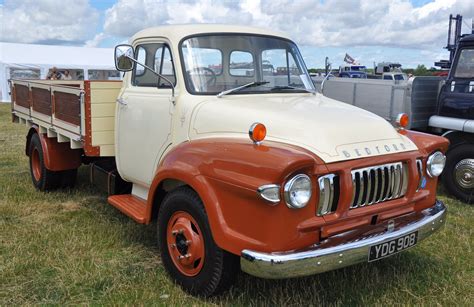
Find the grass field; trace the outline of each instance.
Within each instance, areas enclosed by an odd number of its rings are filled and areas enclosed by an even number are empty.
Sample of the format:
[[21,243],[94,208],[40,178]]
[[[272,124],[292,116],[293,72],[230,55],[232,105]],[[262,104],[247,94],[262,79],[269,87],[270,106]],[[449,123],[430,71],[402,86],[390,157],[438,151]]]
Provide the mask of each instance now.
[[25,126],[11,123],[9,104],[0,106],[0,305],[37,304],[150,304],[193,305],[199,304],[226,305],[380,305],[408,304],[441,305],[474,305],[474,259],[472,233],[474,221],[474,207],[444,196],[439,196],[449,207],[449,216],[446,228],[415,248],[387,259],[371,264],[362,264],[312,277],[277,281],[263,280],[240,273],[236,284],[228,293],[208,300],[197,299],[186,294],[173,284],[164,272],[157,248],[155,232],[156,225],[145,226],[137,224],[106,203],[106,196],[88,185],[86,168],[80,169],[77,189],[40,194],[32,187],[27,158],[24,154]]

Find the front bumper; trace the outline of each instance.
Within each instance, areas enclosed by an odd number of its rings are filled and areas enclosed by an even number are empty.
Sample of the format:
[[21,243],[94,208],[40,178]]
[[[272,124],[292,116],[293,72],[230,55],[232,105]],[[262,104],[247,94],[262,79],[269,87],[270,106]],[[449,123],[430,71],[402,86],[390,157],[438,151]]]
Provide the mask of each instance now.
[[379,232],[367,234],[344,242],[344,234],[338,235],[336,240],[342,242],[336,245],[325,247],[318,245],[312,246],[304,250],[287,252],[271,253],[264,253],[247,250],[243,250],[241,255],[241,266],[242,270],[252,275],[263,278],[277,279],[311,275],[333,270],[362,262],[367,262],[370,248],[370,246],[386,242],[413,232],[418,230],[418,242],[428,237],[442,227],[445,223],[447,211],[445,205],[440,201],[436,201],[435,205],[424,210],[414,219],[408,219],[404,216],[393,219],[394,229],[390,230],[385,229]]

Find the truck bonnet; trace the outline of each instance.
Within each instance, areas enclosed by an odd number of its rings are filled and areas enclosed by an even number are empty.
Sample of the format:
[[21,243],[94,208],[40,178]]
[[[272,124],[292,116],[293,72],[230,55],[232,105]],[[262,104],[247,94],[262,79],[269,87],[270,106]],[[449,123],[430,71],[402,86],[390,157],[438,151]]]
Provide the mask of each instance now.
[[196,106],[192,116],[189,134],[191,139],[195,139],[215,137],[248,138],[248,131],[251,125],[256,122],[263,123],[267,129],[267,140],[287,143],[302,147],[313,152],[327,163],[416,150],[416,145],[406,137],[398,133],[388,121],[374,114],[358,108],[320,95],[283,95],[227,95],[223,100],[214,97],[205,99]]

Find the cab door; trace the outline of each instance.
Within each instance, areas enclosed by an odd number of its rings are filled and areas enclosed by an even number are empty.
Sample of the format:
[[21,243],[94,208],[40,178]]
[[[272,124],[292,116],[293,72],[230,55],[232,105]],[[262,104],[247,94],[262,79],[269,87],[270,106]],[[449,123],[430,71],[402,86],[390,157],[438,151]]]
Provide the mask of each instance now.
[[[120,174],[124,179],[147,188],[151,184],[157,165],[162,154],[171,143],[172,139],[171,131],[174,106],[171,100],[171,86],[164,79],[157,76],[151,71],[136,64],[127,87],[126,86],[118,100],[117,106],[116,141],[116,153],[117,167]],[[172,58],[169,46],[165,42],[141,43],[135,49],[135,58],[140,62],[154,69],[175,84],[176,82]]]
[[453,66],[450,71],[448,79],[442,89],[440,94],[439,103],[439,115],[449,117],[467,119],[474,119],[474,46],[458,49]]

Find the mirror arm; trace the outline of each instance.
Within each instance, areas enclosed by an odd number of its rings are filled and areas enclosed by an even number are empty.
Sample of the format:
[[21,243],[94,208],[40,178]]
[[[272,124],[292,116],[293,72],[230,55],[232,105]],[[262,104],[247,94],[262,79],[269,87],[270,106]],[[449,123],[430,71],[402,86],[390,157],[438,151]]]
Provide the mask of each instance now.
[[332,73],[328,73],[324,78],[321,83],[320,89],[320,93],[324,95],[323,91],[324,87],[324,85],[325,81],[329,80],[330,75],[331,76],[335,77]]
[[175,92],[174,85],[169,79],[162,75],[156,72],[155,70],[148,66],[134,59],[134,58],[127,55],[125,56],[137,64],[149,70],[157,76],[165,80],[171,86],[172,94],[171,100],[174,105],[175,103]]

